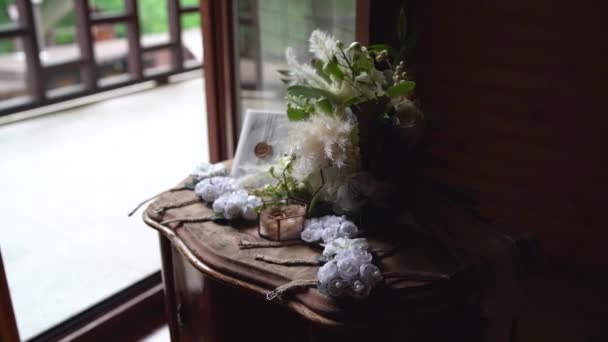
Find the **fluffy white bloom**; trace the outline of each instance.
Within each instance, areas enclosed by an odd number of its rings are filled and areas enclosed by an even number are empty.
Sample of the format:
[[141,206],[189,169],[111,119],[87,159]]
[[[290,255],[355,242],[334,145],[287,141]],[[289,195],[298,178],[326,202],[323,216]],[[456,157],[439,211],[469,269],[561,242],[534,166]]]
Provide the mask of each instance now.
[[309,40],[309,51],[314,54],[316,58],[324,62],[330,61],[334,56],[340,52],[340,50],[337,45],[335,38],[326,32],[316,29],[311,34]]
[[313,67],[307,64],[300,64],[297,60],[294,50],[291,48],[287,48],[285,52],[286,59],[288,66],[289,66],[295,81],[294,84],[309,84],[312,86],[323,89],[330,89],[331,87],[327,81],[317,74]]
[[312,116],[308,119],[292,123],[289,127],[292,147],[291,153],[297,156],[294,165],[294,176],[299,180],[303,180],[311,175],[319,172],[319,170],[334,166],[341,168],[345,167],[349,164],[356,164],[355,158],[356,158],[355,148],[351,141],[351,133],[354,127],[352,123],[333,115],[318,114]]

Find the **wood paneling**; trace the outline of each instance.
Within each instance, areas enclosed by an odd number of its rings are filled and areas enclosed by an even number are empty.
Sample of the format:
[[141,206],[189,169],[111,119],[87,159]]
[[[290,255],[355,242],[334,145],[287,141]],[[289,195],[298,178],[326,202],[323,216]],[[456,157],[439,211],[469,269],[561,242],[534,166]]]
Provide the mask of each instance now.
[[439,127],[427,136],[430,154],[423,173],[440,181],[470,189],[478,194],[481,215],[535,233],[542,245],[547,270],[528,285],[527,301],[521,329],[522,341],[580,341],[608,336],[607,286],[608,254],[605,247],[608,233],[603,207],[608,189],[606,158],[608,120],[605,105],[608,64],[607,23],[608,1],[468,1],[418,1],[415,18],[419,39],[416,68],[418,89],[424,110],[439,118]]

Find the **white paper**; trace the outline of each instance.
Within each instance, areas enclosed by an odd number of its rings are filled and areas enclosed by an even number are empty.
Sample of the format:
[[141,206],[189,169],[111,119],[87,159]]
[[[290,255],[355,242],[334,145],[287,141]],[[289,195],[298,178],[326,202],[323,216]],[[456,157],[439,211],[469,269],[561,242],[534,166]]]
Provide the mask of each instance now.
[[[286,143],[288,131],[288,120],[285,113],[268,111],[251,110],[247,110],[246,116],[240,136],[231,172],[231,176],[239,178],[251,172],[266,172],[269,167],[275,162],[277,158],[288,152],[288,147]],[[255,155],[255,146],[260,143],[265,143],[271,146],[272,150],[271,154],[262,158]]]

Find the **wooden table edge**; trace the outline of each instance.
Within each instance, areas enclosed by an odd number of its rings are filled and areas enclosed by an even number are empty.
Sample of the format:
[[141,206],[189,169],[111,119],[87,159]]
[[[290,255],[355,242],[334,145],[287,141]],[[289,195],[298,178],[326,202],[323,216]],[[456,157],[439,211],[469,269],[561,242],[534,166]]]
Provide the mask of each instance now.
[[[170,240],[172,244],[189,263],[199,271],[205,275],[217,281],[253,292],[257,295],[265,297],[269,290],[263,288],[222,273],[203,263],[172,229],[155,221],[147,215],[147,211],[144,211],[143,220],[147,225],[156,230],[162,235]],[[316,313],[303,304],[294,300],[286,301],[286,306],[291,310],[297,313],[312,322],[327,326],[341,326],[345,324],[324,317]]]

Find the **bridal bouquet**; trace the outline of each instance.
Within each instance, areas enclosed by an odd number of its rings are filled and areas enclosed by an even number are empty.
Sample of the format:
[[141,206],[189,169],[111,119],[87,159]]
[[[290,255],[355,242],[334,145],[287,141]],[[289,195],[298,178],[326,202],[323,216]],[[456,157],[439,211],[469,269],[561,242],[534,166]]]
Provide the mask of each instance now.
[[415,128],[422,122],[423,116],[414,101],[415,82],[409,78],[404,61],[396,61],[389,55],[387,46],[364,46],[357,41],[347,46],[321,30],[314,30],[309,38],[312,61],[305,64],[298,61],[292,48],[286,50],[288,70],[280,70],[283,80],[287,85],[287,115],[290,121],[289,132],[291,151],[280,167],[283,176],[277,178],[277,185],[266,187],[267,193],[279,198],[288,191],[313,194],[316,189],[321,189],[312,202],[330,204],[333,214],[357,214],[368,200],[381,197],[392,175],[399,173],[399,156],[393,154],[390,150],[402,150],[403,140],[411,138]]

